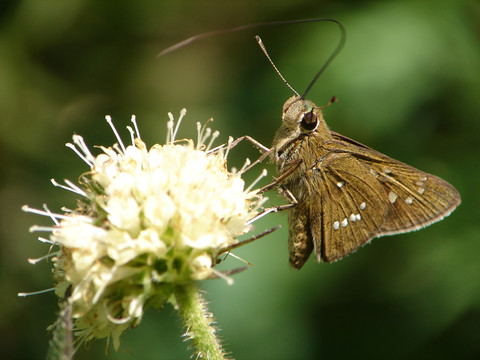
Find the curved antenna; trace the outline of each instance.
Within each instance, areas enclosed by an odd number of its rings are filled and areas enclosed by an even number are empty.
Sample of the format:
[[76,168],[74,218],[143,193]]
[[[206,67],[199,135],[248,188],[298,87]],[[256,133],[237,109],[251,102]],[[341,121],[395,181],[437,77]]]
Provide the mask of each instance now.
[[[160,52],[157,56],[158,58],[181,48],[199,40],[217,35],[241,31],[252,28],[279,25],[327,21],[335,23],[339,26],[341,33],[341,37],[337,46],[327,59],[315,76],[302,95],[300,99],[304,99],[307,94],[322,73],[339,53],[342,49],[346,41],[346,31],[342,24],[337,20],[329,18],[314,18],[312,19],[308,19],[284,21],[265,22],[248,24],[232,28],[216,30],[199,34],[188,38],[171,46]],[[267,57],[283,80],[294,93],[298,95],[298,94],[286,81],[272,62],[265,50],[264,46],[260,45],[264,51]]]
[[260,37],[257,35],[255,37],[259,45],[267,58],[277,73],[286,85],[298,96],[300,96],[296,90],[289,84],[280,72],[276,66],[271,59]]
[[252,28],[279,25],[289,24],[304,23],[322,21],[331,21],[339,24],[343,30],[343,26],[337,21],[332,19],[326,18],[314,18],[312,19],[307,19],[284,21],[280,21],[264,22],[248,24],[226,29],[221,29],[207,32],[195,35],[173,45],[165,49],[158,54],[157,57],[158,58],[165,55],[169,53],[177,50],[187,45],[202,39],[217,35],[241,31]]
[[304,99],[307,94],[310,90],[319,77],[328,66],[339,53],[342,49],[346,41],[346,32],[344,27],[339,21],[332,19],[326,18],[328,19],[317,19],[317,21],[329,21],[333,22],[339,26],[341,33],[341,37],[339,42],[337,46],[327,59],[315,76],[302,95],[300,99]]

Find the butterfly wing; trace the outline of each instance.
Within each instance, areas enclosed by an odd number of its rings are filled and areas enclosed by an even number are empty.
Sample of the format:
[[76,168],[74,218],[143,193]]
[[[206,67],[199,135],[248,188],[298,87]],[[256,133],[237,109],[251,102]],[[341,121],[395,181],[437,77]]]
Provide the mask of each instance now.
[[380,230],[384,222],[383,217],[387,210],[388,205],[383,201],[384,195],[383,190],[373,174],[353,156],[347,153],[335,153],[326,157],[324,161],[313,170],[313,176],[318,194],[312,195],[316,199],[321,199],[310,204],[310,219],[312,235],[317,259],[329,262],[338,260],[359,248],[373,238]]
[[460,203],[460,197],[457,191],[447,182],[435,176],[423,172],[375,151],[355,141],[331,131],[333,140],[324,144],[328,155],[314,168],[312,179],[318,192],[314,197],[320,200],[311,203],[309,212],[313,240],[318,261],[322,260],[328,262],[340,259],[376,237],[407,232],[422,228],[440,220],[451,213]]

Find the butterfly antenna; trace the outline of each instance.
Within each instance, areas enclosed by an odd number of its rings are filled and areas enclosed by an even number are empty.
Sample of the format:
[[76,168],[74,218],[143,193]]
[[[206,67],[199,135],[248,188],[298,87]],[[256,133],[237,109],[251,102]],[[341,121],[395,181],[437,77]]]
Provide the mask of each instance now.
[[332,19],[327,18],[325,19],[317,19],[317,21],[328,21],[333,22],[339,26],[341,33],[341,37],[339,42],[337,46],[322,66],[304,92],[301,97],[303,100],[307,94],[310,90],[319,77],[328,66],[339,53],[342,49],[346,41],[346,32],[344,27],[339,21]]
[[[346,40],[346,31],[342,24],[337,20],[329,18],[311,18],[313,19],[308,19],[284,21],[277,21],[257,23],[248,24],[226,29],[222,29],[208,32],[196,35],[173,45],[164,50],[157,55],[157,58],[177,50],[197,41],[222,34],[237,32],[252,28],[292,24],[306,23],[324,21],[333,22],[339,26],[341,33],[341,37],[337,46],[325,62],[306,89],[301,97],[303,100],[319,77],[342,49]],[[258,36],[257,38],[259,44],[272,65],[282,79],[295,94],[299,95],[285,80],[271,60],[262,43]]]
[[298,96],[300,96],[296,90],[289,84],[280,72],[274,63],[271,59],[260,37],[257,35],[255,37],[259,45],[267,58],[274,69],[286,85]]

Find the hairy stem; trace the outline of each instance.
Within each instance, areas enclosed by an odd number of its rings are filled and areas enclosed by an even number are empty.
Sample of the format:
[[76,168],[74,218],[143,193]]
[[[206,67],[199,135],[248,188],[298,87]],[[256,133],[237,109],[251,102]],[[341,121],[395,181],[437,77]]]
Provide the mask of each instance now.
[[205,300],[201,295],[196,283],[189,284],[176,286],[175,291],[175,298],[178,306],[178,310],[186,328],[185,337],[193,342],[198,359],[205,359],[218,360],[225,359],[225,355],[219,340],[216,336],[217,329],[213,325],[214,321],[213,316],[207,309]]

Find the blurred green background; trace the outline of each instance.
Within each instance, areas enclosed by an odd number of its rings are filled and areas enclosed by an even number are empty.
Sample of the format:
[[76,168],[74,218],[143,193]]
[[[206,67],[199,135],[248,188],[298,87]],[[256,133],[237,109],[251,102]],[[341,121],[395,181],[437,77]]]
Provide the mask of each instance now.
[[[156,55],[163,49],[194,34],[254,22],[331,16],[346,25],[348,44],[307,96],[321,106],[335,95],[340,101],[324,112],[330,128],[425,171],[439,175],[457,187],[464,203],[446,220],[419,232],[379,239],[339,263],[316,265],[312,258],[299,273],[288,266],[286,214],[275,214],[256,224],[256,232],[279,223],[283,229],[235,252],[256,266],[236,276],[234,287],[220,280],[203,283],[227,347],[237,359],[379,359],[480,359],[480,175],[479,165],[480,98],[480,3],[476,1],[300,1],[296,0],[258,1],[169,1],[3,0],[0,4],[0,287],[2,291],[0,311],[1,354],[4,359],[44,359],[49,335],[45,328],[55,320],[56,298],[52,293],[17,299],[18,291],[32,291],[51,287],[50,263],[28,264],[27,257],[41,257],[49,249],[27,230],[33,224],[49,224],[48,219],[20,212],[23,203],[39,208],[45,203],[56,212],[63,206],[75,207],[75,196],[50,185],[49,178],[76,180],[87,166],[64,146],[74,132],[83,135],[89,145],[111,145],[115,140],[103,117],[109,113],[125,138],[131,114],[136,114],[144,141],[151,145],[164,142],[168,110],[177,115],[182,107],[189,109],[180,133],[186,137],[195,135],[195,122],[214,117],[213,126],[221,131],[220,141],[247,134],[268,145],[280,123],[282,104],[292,94],[269,65],[252,36],[261,35],[275,62],[292,86],[302,92],[338,41],[338,30],[334,24],[320,23],[263,28],[203,40],[157,60]],[[175,312],[169,306],[162,310],[150,309],[138,328],[125,334],[120,352],[108,354],[108,359],[187,359],[191,353],[180,338],[183,330]],[[76,359],[106,358],[104,339],[79,350]],[[247,143],[232,151],[232,165],[240,165],[245,155],[255,159],[258,153]],[[261,166],[250,173],[252,179],[261,171]],[[229,268],[243,265],[230,259]],[[276,174],[272,165],[266,165],[271,175]]]

